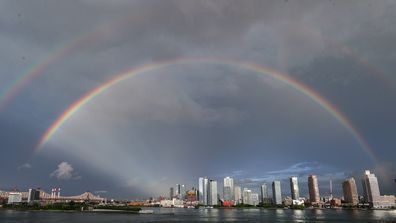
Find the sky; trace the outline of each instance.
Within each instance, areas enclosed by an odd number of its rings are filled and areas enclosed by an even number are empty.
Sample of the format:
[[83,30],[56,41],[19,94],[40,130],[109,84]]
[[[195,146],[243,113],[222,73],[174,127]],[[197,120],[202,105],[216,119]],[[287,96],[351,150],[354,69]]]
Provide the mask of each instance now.
[[[49,191],[53,187],[61,187],[64,194],[72,195],[90,191],[109,198],[139,199],[151,196],[168,195],[169,187],[179,183],[189,188],[198,186],[198,177],[203,176],[218,180],[221,187],[223,177],[233,176],[237,184],[258,192],[260,184],[281,180],[283,195],[290,195],[289,176],[299,176],[301,195],[307,196],[307,176],[315,173],[318,177],[322,196],[329,194],[329,182],[332,178],[334,194],[342,195],[341,182],[348,177],[354,177],[361,193],[360,179],[365,169],[373,171],[378,177],[382,194],[396,194],[396,160],[396,75],[396,46],[393,42],[396,38],[396,2],[392,0],[352,1],[331,0],[313,1],[274,1],[251,0],[245,1],[223,0],[214,1],[152,0],[130,1],[124,0],[24,1],[0,0],[0,190],[39,188]],[[49,139],[44,145],[37,146],[48,128],[73,104],[89,92],[111,79],[145,65],[153,65],[165,62],[170,64],[139,73],[111,86],[75,111]],[[302,84],[337,108],[365,141],[372,152],[368,153],[344,124],[305,92],[274,77],[274,72],[261,72],[241,66],[244,62],[284,74]],[[179,59],[189,61],[182,63],[171,63]]]

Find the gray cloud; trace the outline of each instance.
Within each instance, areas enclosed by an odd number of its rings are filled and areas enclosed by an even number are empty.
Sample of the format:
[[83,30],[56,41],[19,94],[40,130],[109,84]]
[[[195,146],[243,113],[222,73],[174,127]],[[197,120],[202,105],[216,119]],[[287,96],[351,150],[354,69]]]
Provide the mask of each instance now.
[[[90,0],[68,1],[40,1],[0,1],[0,90],[5,89],[22,75],[44,61],[55,58],[39,75],[26,85],[0,114],[0,131],[4,137],[1,144],[8,156],[1,156],[0,161],[14,168],[0,173],[0,177],[10,180],[9,185],[51,184],[51,179],[39,178],[57,163],[66,159],[73,163],[73,167],[68,163],[53,173],[53,178],[76,179],[75,166],[85,178],[78,181],[80,188],[68,181],[61,181],[77,193],[83,187],[91,188],[102,181],[111,181],[111,185],[102,185],[110,196],[147,196],[167,193],[167,187],[177,183],[196,184],[196,178],[201,175],[223,176],[225,172],[256,185],[261,179],[284,178],[296,174],[304,178],[311,170],[327,180],[331,174],[341,179],[344,174],[370,168],[378,174],[383,191],[394,192],[394,186],[385,179],[392,177],[394,166],[389,164],[381,169],[372,163],[352,137],[331,115],[305,96],[270,77],[230,66],[202,64],[178,65],[134,77],[110,89],[85,106],[67,121],[42,152],[30,161],[31,152],[43,132],[67,107],[91,89],[129,68],[148,63],[182,57],[219,57],[253,62],[286,72],[316,90],[340,108],[367,140],[382,163],[394,163],[395,105],[396,88],[392,84],[396,58],[394,42],[396,31],[391,28],[396,21],[394,0],[349,2],[345,1],[188,1],[176,0],[154,1],[94,1]],[[15,175],[15,163],[25,163],[27,159],[35,167],[29,171],[31,178],[9,177]],[[60,49],[67,49],[64,54],[53,55]],[[315,160],[316,162],[299,163],[303,160]],[[96,179],[85,180],[96,174]]]
[[24,163],[24,164],[18,166],[17,169],[18,170],[31,169],[32,167],[32,165],[28,163]]

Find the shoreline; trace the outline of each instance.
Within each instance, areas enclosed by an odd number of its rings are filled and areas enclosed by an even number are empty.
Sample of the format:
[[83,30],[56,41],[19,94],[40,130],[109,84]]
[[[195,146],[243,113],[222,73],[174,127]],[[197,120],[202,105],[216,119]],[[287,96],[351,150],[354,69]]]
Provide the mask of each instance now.
[[[145,215],[145,213],[139,213],[139,211],[118,210],[106,209],[81,210],[48,210],[42,209],[40,210],[24,209],[4,208],[0,208],[0,212],[4,211],[27,212],[48,212],[57,213],[55,212],[62,213],[91,213],[114,214],[141,214]],[[388,211],[393,212],[391,211],[396,211],[396,209],[371,209],[353,208],[355,209],[347,208],[308,208],[302,209],[280,208],[274,208],[252,207],[222,207],[220,208],[212,208],[219,210],[241,210],[245,209],[262,210],[270,210],[274,211],[278,210],[291,211],[304,211],[321,210],[344,211]],[[175,209],[196,210],[206,210],[206,209],[194,209],[180,208],[158,207],[145,207],[145,209],[153,210],[158,209]],[[174,213],[152,213],[158,215],[170,215]],[[212,209],[207,209],[208,210]]]

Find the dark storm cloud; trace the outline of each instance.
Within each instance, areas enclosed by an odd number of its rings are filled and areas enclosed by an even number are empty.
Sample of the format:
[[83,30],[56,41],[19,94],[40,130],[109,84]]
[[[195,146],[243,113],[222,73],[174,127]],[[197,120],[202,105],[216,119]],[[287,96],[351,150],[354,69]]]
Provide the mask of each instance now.
[[[385,169],[386,175],[394,175],[395,161],[394,139],[396,106],[393,99],[396,94],[394,71],[396,58],[394,43],[395,5],[393,1],[237,1],[95,1],[91,0],[69,1],[4,1],[0,2],[0,89],[8,86],[16,77],[82,36],[83,41],[44,69],[41,75],[24,88],[2,113],[0,131],[4,137],[1,144],[9,158],[2,156],[1,160],[10,167],[1,172],[0,176],[13,181],[0,186],[18,184],[25,187],[35,184],[46,185],[59,184],[55,178],[48,179],[48,175],[60,162],[72,163],[83,178],[77,181],[61,183],[73,193],[81,192],[81,187],[99,191],[106,190],[110,196],[143,196],[167,192],[167,186],[185,182],[193,187],[199,175],[220,176],[230,173],[241,179],[286,178],[288,174],[305,176],[309,170],[327,178],[332,171],[340,181],[344,174],[355,170],[360,174],[366,167],[376,170]],[[333,102],[349,117],[366,138],[384,165],[375,167],[353,139],[330,115],[306,98],[276,81],[234,68],[204,65],[178,66],[153,72],[149,75],[135,78],[102,95],[71,118],[41,155],[29,158],[39,137],[56,117],[71,103],[93,87],[130,67],[150,62],[191,56],[230,58],[251,61],[287,72],[311,86]],[[16,165],[31,164],[30,176],[10,178],[16,171]],[[393,192],[395,188],[378,173],[384,192]],[[349,157],[355,157],[352,165]]]

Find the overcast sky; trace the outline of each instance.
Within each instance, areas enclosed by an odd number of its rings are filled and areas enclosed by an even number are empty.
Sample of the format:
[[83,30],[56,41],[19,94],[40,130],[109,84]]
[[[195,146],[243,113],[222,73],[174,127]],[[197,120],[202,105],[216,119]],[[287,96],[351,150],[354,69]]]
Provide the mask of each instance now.
[[[187,188],[196,187],[200,175],[221,181],[224,176],[234,176],[238,184],[257,191],[261,183],[282,180],[283,195],[290,194],[287,178],[294,175],[299,176],[302,195],[307,193],[307,174],[318,174],[322,196],[329,193],[329,179],[333,178],[335,194],[341,194],[341,180],[354,175],[360,191],[360,177],[365,169],[370,169],[378,176],[382,194],[396,193],[396,134],[396,28],[396,2],[392,0],[352,1],[333,0],[313,1],[231,1],[170,1],[85,0],[63,1],[44,0],[30,1],[0,1],[0,103],[4,105],[0,111],[0,189],[7,190],[16,187],[23,191],[31,187],[40,187],[48,191],[53,187],[62,187],[63,194],[78,194],[88,190],[109,198],[143,198],[149,196],[168,195],[169,188],[177,183],[186,184]],[[235,66],[213,63],[193,63],[175,65],[153,70],[123,81],[97,97],[74,114],[38,153],[34,153],[35,147],[46,130],[70,105],[96,86],[132,67],[162,61],[192,57],[207,58],[222,58],[259,64],[288,74],[317,92],[337,107],[350,121],[373,149],[376,161],[369,156],[350,133],[331,114],[301,92],[269,76]],[[30,72],[36,75],[17,91],[14,83]],[[16,91],[7,103],[2,102],[10,89]]]

